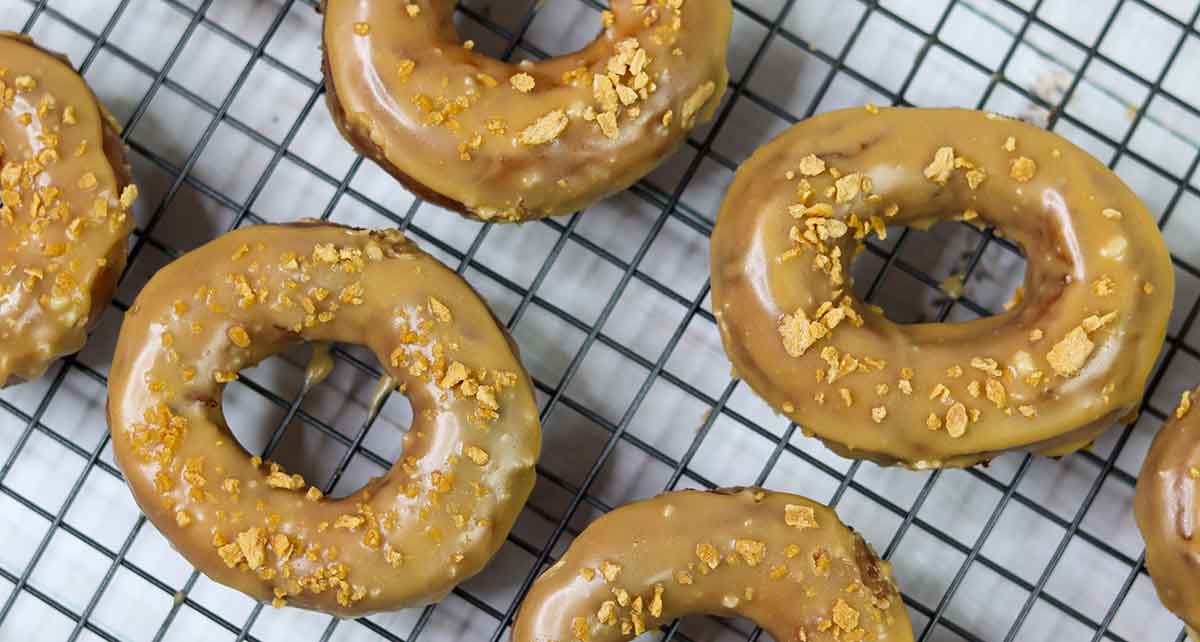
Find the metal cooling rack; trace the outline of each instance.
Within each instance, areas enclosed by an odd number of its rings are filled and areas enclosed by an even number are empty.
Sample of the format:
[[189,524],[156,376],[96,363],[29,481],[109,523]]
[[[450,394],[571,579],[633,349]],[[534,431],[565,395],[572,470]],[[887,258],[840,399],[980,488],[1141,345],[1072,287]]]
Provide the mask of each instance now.
[[[630,190],[579,216],[498,228],[469,222],[414,199],[342,143],[323,109],[315,0],[0,0],[0,28],[18,29],[71,56],[122,123],[143,195],[127,273],[115,303],[85,351],[60,363],[43,380],[0,391],[0,640],[503,640],[525,589],[587,523],[611,507],[670,488],[762,484],[827,501],[893,561],[920,640],[1184,640],[1179,622],[1159,606],[1143,566],[1142,546],[1129,512],[1134,480],[1151,438],[1183,389],[1200,380],[1200,109],[1200,3],[1195,0],[737,0],[731,60],[734,81],[715,120],[662,168]],[[1150,204],[1173,249],[1179,289],[1170,335],[1140,420],[1110,432],[1093,450],[1056,461],[1008,455],[983,468],[920,474],[843,461],[801,434],[730,377],[708,302],[707,235],[735,165],[788,124],[815,112],[864,103],[972,106],[1020,115],[1047,125],[1108,162]],[[111,457],[103,409],[107,367],[122,313],[147,277],[171,258],[230,228],[314,215],[360,226],[398,226],[470,280],[508,323],[536,380],[546,437],[538,487],[509,540],[490,566],[439,605],[345,622],[293,609],[266,609],[194,572],[138,513]],[[302,387],[304,354],[288,354],[247,372],[225,395],[231,424],[275,426],[273,432],[238,431],[240,441],[344,495],[391,465],[410,414],[405,400],[394,394],[377,414],[367,410],[377,366],[362,350],[343,348],[331,380],[309,390]],[[1023,259],[1012,244],[964,225],[942,225],[927,233],[899,230],[855,263],[860,293],[901,321],[969,319],[998,310],[1020,280]],[[539,57],[576,49],[593,34],[601,1],[474,1],[461,7],[461,31],[497,57]],[[655,635],[677,640],[755,640],[769,637],[743,623],[691,618]],[[939,286],[953,274],[965,279],[962,298],[944,296]]]

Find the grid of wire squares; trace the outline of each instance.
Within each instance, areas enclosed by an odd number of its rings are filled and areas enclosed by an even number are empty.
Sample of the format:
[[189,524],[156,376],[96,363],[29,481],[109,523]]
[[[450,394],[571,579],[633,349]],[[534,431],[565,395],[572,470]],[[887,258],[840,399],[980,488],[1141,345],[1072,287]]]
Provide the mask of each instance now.
[[[90,347],[54,368],[45,379],[0,394],[0,640],[20,639],[503,640],[529,584],[592,518],[620,503],[669,488],[756,484],[801,492],[832,504],[895,564],[920,640],[1184,640],[1180,624],[1156,604],[1128,503],[1147,443],[1184,387],[1200,377],[1200,222],[1200,123],[1198,2],[1031,0],[734,0],[733,83],[717,116],[665,168],[590,213],[510,228],[471,224],[405,195],[328,133],[319,78],[316,0],[0,0],[0,28],[19,29],[68,52],[122,121],[144,192],[125,283]],[[841,461],[769,411],[727,372],[708,307],[707,242],[721,190],[742,158],[788,124],[821,110],[869,101],[904,105],[942,103],[1028,114],[1107,160],[1150,203],[1174,251],[1180,287],[1170,335],[1140,420],[1113,431],[1093,449],[1057,462],[1013,455],[973,470],[918,474]],[[470,279],[488,297],[521,344],[536,380],[547,442],[535,496],[495,562],[439,605],[348,622],[290,609],[274,611],[210,583],[175,556],[132,506],[109,453],[103,414],[106,361],[122,312],[154,267],[226,229],[301,215],[401,228]],[[1020,252],[1005,240],[964,225],[932,235],[903,230],[872,248],[855,266],[861,294],[893,311],[918,290],[935,294],[947,270],[960,270],[967,286],[962,298],[934,297],[912,319],[958,320],[994,313],[1020,278]],[[380,375],[372,359],[348,347],[335,353],[349,385],[284,388],[272,371],[251,371],[226,395],[266,406],[273,433],[238,438],[268,458],[297,435],[314,434],[340,454],[322,468],[325,491],[353,490],[367,476],[391,465],[398,439],[373,411],[350,427],[340,413],[320,410]],[[497,57],[540,57],[569,50],[590,37],[602,1],[511,2],[463,2],[461,29]],[[678,640],[757,640],[768,636],[744,623],[692,617],[656,634]],[[285,79],[299,106],[286,116],[261,117],[276,90],[262,73]],[[236,135],[264,152],[218,162],[206,155]],[[223,70],[217,85],[179,80],[188,66]],[[951,268],[927,260],[930,245],[962,249]],[[115,106],[105,88],[133,83],[143,93]],[[575,28],[546,30],[542,17],[553,12]],[[300,60],[279,43],[298,43],[311,59]],[[1099,105],[1118,106],[1123,118],[1106,120]],[[234,51],[234,62],[214,57],[215,45]],[[1029,59],[1051,73],[1028,76]],[[787,74],[807,76],[803,86],[788,84]],[[548,32],[559,51],[540,47]]]

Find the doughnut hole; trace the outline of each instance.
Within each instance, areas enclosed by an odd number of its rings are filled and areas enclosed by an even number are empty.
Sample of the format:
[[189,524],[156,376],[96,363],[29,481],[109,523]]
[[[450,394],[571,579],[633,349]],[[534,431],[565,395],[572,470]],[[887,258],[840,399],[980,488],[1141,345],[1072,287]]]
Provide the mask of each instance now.
[[[886,240],[870,240],[871,247],[859,254],[851,265],[855,294],[859,299],[881,307],[889,321],[900,324],[935,323],[960,323],[1002,314],[1024,283],[1026,264],[1023,251],[1016,245],[1005,246],[1003,241],[986,241],[985,230],[960,222],[942,221],[928,229],[889,226]],[[978,261],[973,261],[985,242],[986,246]],[[894,252],[895,259],[889,266],[888,259]]]
[[[222,401],[224,415],[240,445],[249,453],[279,464],[289,474],[299,474],[335,500],[351,495],[375,478],[382,476],[403,453],[403,437],[411,425],[412,409],[407,397],[393,390],[380,393],[378,408],[373,407],[380,380],[363,366],[381,370],[378,360],[371,351],[356,345],[331,345],[332,370],[322,379],[306,384],[322,366],[322,344],[299,344],[240,372],[240,378],[226,386]],[[294,412],[289,412],[298,399],[299,403]]]

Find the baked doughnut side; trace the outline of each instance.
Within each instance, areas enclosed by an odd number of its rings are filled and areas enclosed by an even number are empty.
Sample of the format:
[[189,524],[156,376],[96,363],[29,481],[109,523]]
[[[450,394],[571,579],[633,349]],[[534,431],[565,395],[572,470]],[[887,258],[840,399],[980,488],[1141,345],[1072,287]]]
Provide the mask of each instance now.
[[[1060,456],[1086,445],[1115,422],[1136,409],[1164,337],[1174,292],[1174,277],[1165,243],[1144,204],[1100,162],[1056,135],[1010,119],[967,110],[859,109],[828,113],[800,123],[754,154],[739,170],[719,215],[712,246],[714,312],[735,371],[771,404],[845,456],[919,468],[972,465],[1013,449]],[[848,268],[868,236],[882,237],[890,226],[925,227],[944,220],[967,220],[996,226],[1000,235],[1022,248],[1029,261],[1024,286],[1004,314],[965,323],[899,325],[854,297]]]
[[[478,572],[501,545],[532,488],[540,443],[539,420],[530,382],[507,335],[469,284],[393,231],[376,232],[313,223],[245,228],[219,238],[162,268],[143,289],[123,323],[110,378],[108,415],[116,457],[142,510],[188,560],[208,576],[264,602],[293,605],[348,617],[438,601],[456,585]],[[299,341],[355,343],[374,351],[393,383],[412,403],[414,422],[404,437],[404,453],[388,473],[343,499],[329,499],[300,476],[243,451],[222,415],[222,389],[247,368]]]
[[1200,626],[1200,605],[1194,597],[1200,589],[1200,543],[1197,539],[1197,512],[1200,508],[1197,486],[1200,482],[1200,410],[1194,409],[1193,404],[1200,403],[1200,389],[1184,392],[1180,406],[1155,438],[1138,477],[1134,505],[1136,521],[1146,545],[1146,566],[1162,603],[1185,622],[1192,631]]
[[405,173],[397,166],[389,162],[385,151],[376,141],[372,140],[369,129],[362,126],[361,121],[350,119],[343,108],[335,82],[335,78],[330,69],[327,48],[322,46],[322,60],[327,107],[338,130],[357,151],[373,161],[392,176],[417,197],[449,210],[457,212],[469,218],[475,218],[465,205],[431,189]]
[[435,0],[407,3],[353,0],[325,0],[323,37],[330,110],[351,143],[417,192],[471,217],[488,221],[518,221],[574,212],[637,181],[673,152],[695,126],[712,116],[728,83],[725,56],[732,19],[732,7],[724,0],[694,0],[680,4],[657,0],[646,3],[616,0],[604,15],[603,33],[582,51],[549,60],[509,64],[475,53],[471,44],[459,42],[453,26],[454,2]]
[[686,614],[705,614],[752,619],[778,640],[870,639],[882,642],[912,640],[912,628],[889,568],[854,531],[843,525],[833,511],[804,497],[755,489],[735,489],[714,492],[682,491],[619,507],[588,526],[556,564],[537,579],[526,597],[514,625],[513,642],[575,641],[610,642],[625,640]]
[[109,302],[126,260],[126,241],[133,224],[128,212],[137,196],[117,125],[64,56],[45,50],[23,35],[0,31],[0,166],[0,196],[0,296],[4,301],[0,315],[0,387],[42,376],[54,359],[78,351]]

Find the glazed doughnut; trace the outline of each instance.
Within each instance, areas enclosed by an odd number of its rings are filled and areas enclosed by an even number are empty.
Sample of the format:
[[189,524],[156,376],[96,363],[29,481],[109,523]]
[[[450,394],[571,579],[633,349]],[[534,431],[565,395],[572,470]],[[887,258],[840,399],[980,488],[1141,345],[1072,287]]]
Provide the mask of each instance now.
[[726,52],[732,18],[730,0],[612,0],[603,17],[603,33],[578,53],[536,62],[504,63],[473,51],[473,42],[460,42],[453,23],[454,0],[323,0],[325,71],[328,105],[342,133],[358,151],[377,162],[419,196],[483,221],[517,221],[570,213],[627,187],[657,167],[697,124],[710,119],[727,86]]
[[128,212],[137,196],[119,134],[120,128],[65,57],[46,51],[21,34],[0,31],[0,387],[41,376],[56,358],[81,350],[89,330],[107,306],[126,261],[126,244],[133,222]]
[[1138,478],[1134,504],[1136,520],[1146,545],[1146,566],[1162,603],[1186,623],[1194,640],[1200,639],[1200,604],[1195,597],[1200,591],[1200,538],[1196,537],[1198,526],[1197,513],[1200,509],[1200,497],[1197,493],[1200,477],[1200,410],[1192,407],[1200,403],[1200,389],[1183,393],[1181,402],[1173,416],[1154,439]]
[[[193,565],[213,579],[263,601],[353,616],[433,602],[479,570],[501,545],[532,488],[540,445],[539,419],[530,381],[508,336],[470,285],[393,230],[374,232],[326,224],[306,223],[245,228],[221,237],[162,268],[143,289],[123,322],[109,381],[109,420],[115,455],[143,512]],[[243,451],[222,416],[221,390],[243,370],[299,341],[355,343],[369,347],[412,404],[414,418],[400,459],[386,475],[343,499],[331,500],[299,476]]]
[[881,561],[860,536],[840,522],[833,510],[800,496],[754,489],[735,489],[711,492],[679,491],[620,507],[591,524],[574,541],[564,556],[533,583],[514,624],[513,642],[613,642],[630,639],[681,616],[696,613],[749,618],[780,641],[872,640],[879,642],[911,641],[913,637],[908,615],[887,562]]
[[[1057,457],[1080,449],[1138,406],[1147,377],[1162,346],[1173,298],[1174,276],[1166,246],[1147,208],[1110,170],[1083,151],[1052,133],[992,114],[964,110],[865,108],[830,113],[802,122],[759,150],[740,168],[723,205],[712,238],[712,297],[723,343],[737,374],[770,404],[843,456],[917,468],[966,467],[1015,449]],[[888,226],[927,227],[946,220],[969,220],[996,226],[997,233],[1020,245],[1029,261],[1023,286],[1005,314],[964,323],[899,325],[854,297],[849,266],[869,235],[886,236]]]

